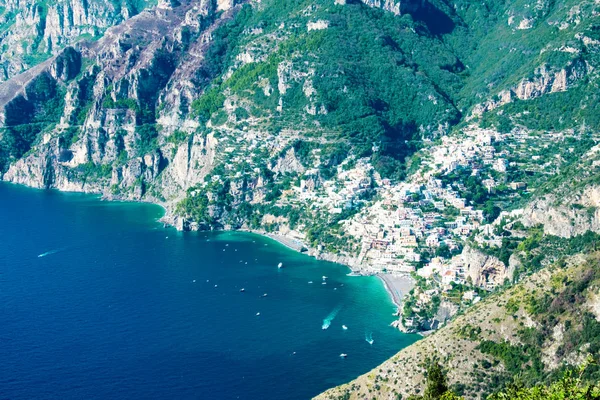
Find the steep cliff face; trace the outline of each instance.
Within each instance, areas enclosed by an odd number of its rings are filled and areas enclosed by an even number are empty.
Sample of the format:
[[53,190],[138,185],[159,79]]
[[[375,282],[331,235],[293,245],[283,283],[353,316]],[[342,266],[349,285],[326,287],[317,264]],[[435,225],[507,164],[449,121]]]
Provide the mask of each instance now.
[[507,281],[512,282],[514,270],[506,266],[496,257],[485,254],[479,250],[467,245],[459,256],[457,262],[465,266],[466,270],[466,274],[471,280],[474,285],[481,287],[492,289],[503,284]]
[[600,233],[600,187],[596,185],[586,187],[578,192],[573,193],[567,197],[559,198],[556,195],[550,194],[532,202],[525,208],[523,216],[523,223],[527,226],[543,225],[545,234],[568,238],[583,234],[588,231]]
[[[337,145],[357,127],[339,128],[339,102],[325,99],[324,89],[328,97],[343,95],[349,88],[344,76],[355,68],[352,64],[342,67],[349,72],[328,76],[333,72],[321,65],[331,63],[337,49],[313,48],[304,56],[282,52],[278,47],[295,36],[296,24],[286,24],[287,13],[277,14],[279,5],[254,3],[246,6],[230,1],[164,2],[137,14],[121,15],[123,22],[107,30],[99,40],[65,48],[35,67],[0,85],[0,108],[6,146],[1,162],[5,180],[37,187],[55,187],[59,189],[99,192],[109,197],[155,201],[166,204],[174,222],[182,216],[181,226],[200,227],[207,223],[195,220],[201,216],[221,225],[244,225],[246,218],[233,215],[229,205],[210,205],[206,214],[197,214],[179,204],[185,196],[211,198],[210,203],[228,202],[258,204],[275,200],[283,191],[273,184],[287,176],[301,176],[311,167],[339,163],[351,154],[335,153]],[[406,123],[393,114],[368,120],[377,136],[382,128],[394,135],[416,134],[416,122],[422,133],[435,132],[456,117],[457,111],[437,93],[436,83],[399,65],[396,78],[410,86],[418,81],[419,99],[427,107],[406,113],[413,122]],[[69,22],[54,23],[42,35],[56,50],[81,32],[78,27],[101,26],[93,21],[98,11],[90,8],[71,10],[75,3],[59,3],[47,15],[74,14]],[[327,16],[338,7],[329,3],[312,6],[298,14],[307,30],[294,40],[308,41],[329,34],[337,47],[335,37],[348,27],[330,28]],[[347,4],[343,13],[370,21],[362,6]],[[206,191],[218,184],[231,191],[224,197]],[[385,101],[360,99],[374,113]],[[318,141],[308,129],[331,132]],[[258,79],[240,83],[246,73]],[[267,29],[261,19],[267,17],[273,19]],[[329,153],[320,155],[314,152],[320,146]],[[350,96],[364,96],[362,89]],[[353,118],[363,121],[360,111]],[[102,28],[113,24],[107,19]],[[393,101],[407,102],[397,96]],[[432,105],[430,98],[440,98]]]
[[[96,42],[84,44],[77,50],[69,47],[35,69],[8,82],[3,87],[3,116],[7,133],[24,138],[14,130],[25,124],[35,125],[45,101],[53,96],[59,109],[48,123],[28,145],[36,147],[34,151],[15,161],[6,172],[4,180],[36,187],[55,187],[59,189],[103,193],[108,195],[141,200],[158,180],[166,195],[178,195],[188,187],[202,180],[214,155],[215,142],[213,136],[203,137],[192,134],[180,143],[166,143],[163,149],[151,145],[158,135],[154,124],[157,101],[175,70],[175,62],[190,45],[190,35],[200,33],[201,21],[216,11],[209,2],[173,8],[166,6],[142,13],[107,32],[103,38]],[[183,93],[172,102],[176,104],[183,98],[189,103],[199,95]],[[147,194],[148,200],[159,201],[164,196],[160,191]],[[202,61],[200,50],[198,59],[187,61],[187,67],[195,60],[194,73]],[[188,120],[187,129],[195,129],[198,125]],[[44,95],[45,86],[53,88],[50,94]],[[201,45],[206,36],[198,36],[198,41]],[[156,179],[168,167],[160,180]],[[170,160],[162,153],[168,151]],[[224,2],[219,7],[228,8]],[[177,79],[179,85],[184,81]]]
[[3,50],[0,56],[0,81],[4,81],[35,65],[41,60],[48,58],[60,51],[66,46],[72,44],[84,38],[99,38],[106,29],[119,23],[137,14],[147,7],[154,5],[153,1],[136,0],[110,1],[102,2],[79,0],[62,0],[49,4],[45,2],[33,0],[3,0],[0,5],[2,11],[0,15],[0,28],[3,32],[0,39]]
[[581,80],[587,77],[589,73],[596,68],[590,66],[583,58],[576,58],[566,63],[568,64],[561,68],[552,67],[544,64],[535,69],[532,77],[522,79],[518,84],[508,89],[500,91],[495,98],[490,99],[483,103],[477,105],[473,108],[471,117],[476,116],[481,116],[484,112],[489,111],[518,100],[530,100],[538,98],[547,94],[565,92],[576,84]]

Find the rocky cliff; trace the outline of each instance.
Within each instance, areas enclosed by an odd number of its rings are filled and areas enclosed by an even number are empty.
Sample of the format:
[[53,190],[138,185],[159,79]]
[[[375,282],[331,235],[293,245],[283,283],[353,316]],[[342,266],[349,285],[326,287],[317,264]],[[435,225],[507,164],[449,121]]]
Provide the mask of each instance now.
[[[55,187],[62,190],[90,191],[140,200],[149,189],[147,184],[154,182],[168,165],[168,169],[162,176],[167,194],[182,190],[202,180],[204,167],[211,164],[215,143],[211,136],[201,138],[191,135],[176,148],[172,143],[164,149],[156,148],[140,151],[140,145],[154,140],[157,133],[153,124],[144,130],[138,127],[155,123],[154,115],[158,100],[172,75],[178,78],[171,85],[186,85],[175,65],[175,57],[182,57],[185,50],[197,51],[197,58],[189,58],[179,65],[179,69],[199,68],[202,62],[202,46],[209,33],[201,34],[201,23],[204,18],[211,18],[216,11],[209,1],[195,5],[181,6],[174,9],[162,4],[151,11],[142,13],[107,31],[105,36],[96,42],[82,43],[78,48],[68,47],[34,69],[11,80],[2,86],[2,118],[9,131],[25,124],[34,124],[38,113],[50,97],[64,96],[56,105],[62,108],[48,127],[40,131],[35,151],[22,157],[9,167],[4,176],[4,180],[36,187]],[[174,89],[179,95],[172,98],[169,105],[177,106],[180,101],[191,102],[190,94]],[[188,41],[194,31],[197,37],[193,44]],[[187,125],[193,129],[198,125],[188,120]],[[160,197],[149,194],[149,198],[159,202]],[[219,3],[216,7],[222,9],[230,6]],[[169,152],[170,163],[162,153]],[[51,89],[50,93],[43,93],[44,89]]]
[[502,285],[507,281],[513,281],[514,269],[506,265],[497,258],[486,254],[468,245],[463,248],[462,252],[455,261],[466,267],[466,276],[471,280],[474,285],[479,287],[494,288]]
[[135,0],[96,2],[90,2],[78,0],[62,0],[50,3],[33,0],[3,0],[0,4],[0,25],[2,33],[0,40],[3,50],[0,56],[0,81],[5,81],[34,66],[40,61],[58,53],[66,46],[73,44],[84,38],[99,38],[110,27],[118,24],[137,14],[146,8],[156,3],[151,1]]
[[593,185],[579,190],[565,197],[560,198],[553,194],[549,194],[532,202],[525,208],[523,216],[523,222],[527,226],[543,225],[545,234],[568,238],[583,234],[588,231],[596,232],[600,232],[600,187]]

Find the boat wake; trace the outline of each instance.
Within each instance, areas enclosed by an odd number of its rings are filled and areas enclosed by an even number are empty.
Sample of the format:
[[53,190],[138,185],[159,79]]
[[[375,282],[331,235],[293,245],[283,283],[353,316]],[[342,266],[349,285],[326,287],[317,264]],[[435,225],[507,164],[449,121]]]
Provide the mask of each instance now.
[[331,324],[331,323],[335,318],[341,309],[341,306],[338,306],[329,314],[327,316],[323,321],[322,328],[324,330],[329,328]]
[[372,332],[365,334],[365,339],[371,346],[374,342],[374,341],[373,337]]
[[38,257],[39,258],[45,257],[50,255],[55,254],[65,249],[60,248],[58,249],[52,250],[39,254]]

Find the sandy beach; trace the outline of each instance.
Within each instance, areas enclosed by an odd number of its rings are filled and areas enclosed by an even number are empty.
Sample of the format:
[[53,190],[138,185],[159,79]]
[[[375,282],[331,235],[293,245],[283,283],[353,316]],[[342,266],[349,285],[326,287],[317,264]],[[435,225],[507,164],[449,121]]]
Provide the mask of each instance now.
[[414,279],[408,275],[376,274],[383,282],[386,289],[390,295],[394,304],[400,309],[403,297],[408,294],[415,284]]
[[261,234],[274,240],[295,251],[302,252],[307,250],[306,246],[298,240],[284,236],[271,233],[261,233]]

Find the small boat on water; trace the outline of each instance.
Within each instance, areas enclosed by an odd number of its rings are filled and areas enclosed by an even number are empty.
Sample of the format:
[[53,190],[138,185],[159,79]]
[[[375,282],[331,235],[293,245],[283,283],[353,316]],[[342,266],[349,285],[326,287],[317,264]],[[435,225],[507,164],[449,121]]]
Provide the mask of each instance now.
[[312,281],[308,281],[308,284],[312,284],[314,282]]
[[342,358],[346,358],[348,355],[344,353],[341,353],[340,356]]
[[326,285],[328,283],[326,282],[322,282],[322,285]]
[[267,297],[267,295],[269,294],[265,293],[261,296],[263,297]]
[[346,325],[342,325],[342,329],[345,330],[349,329],[348,328]]
[[278,265],[278,269],[284,268],[283,267],[283,263],[281,262],[280,261]]
[[260,312],[258,312],[257,311],[256,316],[260,316]]
[[322,276],[322,280],[324,280],[324,281],[328,279],[328,277],[326,276]]
[[242,292],[245,292],[245,288],[242,288],[238,291]]

